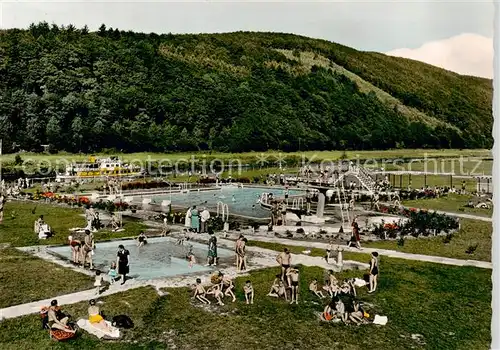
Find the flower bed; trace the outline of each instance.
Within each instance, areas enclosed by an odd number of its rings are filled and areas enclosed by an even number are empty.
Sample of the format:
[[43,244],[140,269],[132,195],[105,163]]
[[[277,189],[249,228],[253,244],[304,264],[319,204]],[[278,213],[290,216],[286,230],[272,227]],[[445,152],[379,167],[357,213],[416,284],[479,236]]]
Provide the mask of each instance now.
[[136,207],[125,202],[117,201],[119,202],[107,201],[100,201],[92,203],[90,199],[84,196],[64,195],[59,195],[52,192],[37,192],[32,195],[28,194],[29,199],[35,200],[42,200],[55,203],[62,204],[66,204],[70,206],[77,206],[79,207],[92,205],[95,209],[104,210],[110,212],[119,211],[123,211],[129,209],[133,210],[137,208]]
[[383,223],[375,226],[375,228],[371,233],[382,239],[395,238],[410,235],[414,237],[423,236],[436,235],[444,233],[447,234],[452,233],[458,230],[460,226],[458,218],[453,217],[446,215],[423,209],[409,208],[402,208],[380,205],[379,208],[380,213],[399,215],[410,219],[404,222],[401,220],[398,224],[392,223]]

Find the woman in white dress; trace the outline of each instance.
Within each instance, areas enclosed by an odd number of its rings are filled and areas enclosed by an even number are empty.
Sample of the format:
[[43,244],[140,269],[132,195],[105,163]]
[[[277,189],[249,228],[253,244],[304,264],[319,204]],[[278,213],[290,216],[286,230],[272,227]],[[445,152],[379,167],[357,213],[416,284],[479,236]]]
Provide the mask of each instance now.
[[184,225],[187,230],[190,230],[191,228],[191,210],[192,208],[190,207],[187,212],[186,214],[185,221],[185,225]]

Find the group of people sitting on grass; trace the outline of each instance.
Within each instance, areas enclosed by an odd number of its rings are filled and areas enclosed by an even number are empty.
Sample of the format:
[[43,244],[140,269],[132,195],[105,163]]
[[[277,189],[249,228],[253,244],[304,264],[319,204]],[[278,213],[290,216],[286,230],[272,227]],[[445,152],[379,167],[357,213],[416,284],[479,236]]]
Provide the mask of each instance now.
[[51,228],[44,220],[44,219],[43,215],[39,215],[41,216],[35,221],[34,226],[34,231],[38,238],[39,239],[45,239],[49,238],[53,236],[53,233]]
[[100,309],[95,299],[90,299],[87,311],[88,316],[87,320],[82,319],[75,323],[70,315],[62,311],[57,300],[52,300],[50,306],[46,307],[42,307],[40,315],[42,319],[42,328],[50,330],[52,338],[60,341],[70,339],[76,336],[79,326],[94,334],[96,330],[105,334],[119,337],[119,333],[118,328],[134,328],[132,320],[126,315],[117,315],[110,321],[105,320],[105,316]]
[[[210,295],[218,305],[224,305],[223,299],[227,296],[232,297],[232,302],[237,301],[234,292],[235,286],[232,279],[219,271],[216,271],[211,277],[211,285],[205,289],[200,278],[196,279],[196,283],[193,287],[194,293],[193,298],[205,304],[212,304],[208,298]],[[253,304],[253,288],[250,281],[247,281],[244,288],[247,304]],[[249,289],[251,289],[251,294]]]

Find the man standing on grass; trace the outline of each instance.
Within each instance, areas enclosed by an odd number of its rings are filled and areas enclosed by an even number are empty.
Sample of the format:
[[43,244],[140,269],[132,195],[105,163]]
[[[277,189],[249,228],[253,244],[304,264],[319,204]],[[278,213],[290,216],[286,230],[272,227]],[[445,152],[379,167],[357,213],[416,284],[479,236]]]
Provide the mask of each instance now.
[[277,256],[276,260],[280,265],[282,270],[281,273],[281,278],[283,282],[286,282],[285,277],[287,274],[291,266],[291,255],[288,249],[289,248],[284,248],[284,251]]

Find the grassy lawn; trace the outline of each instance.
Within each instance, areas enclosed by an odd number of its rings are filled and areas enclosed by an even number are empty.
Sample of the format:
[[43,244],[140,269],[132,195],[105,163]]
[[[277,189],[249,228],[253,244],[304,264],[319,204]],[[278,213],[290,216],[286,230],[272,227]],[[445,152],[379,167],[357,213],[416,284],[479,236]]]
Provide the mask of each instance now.
[[[471,192],[476,191],[477,183],[475,179],[461,179],[455,178],[451,181],[450,176],[446,175],[430,175],[426,176],[422,175],[391,175],[391,182],[394,186],[394,187],[407,189],[410,179],[411,181],[411,185],[413,189],[418,189],[426,186],[435,187],[442,187],[447,186],[451,188],[453,186],[457,189],[461,189],[462,181],[465,180],[466,184],[466,190]],[[378,180],[383,180],[383,175],[378,175]]]
[[[269,165],[282,157],[292,157],[312,159],[319,161],[324,160],[338,160],[344,155],[344,151],[338,151],[317,151],[295,152],[286,153],[278,151],[235,153],[203,152],[179,153],[139,153],[123,154],[115,153],[128,162],[140,162],[164,160],[164,164],[168,164],[167,160],[174,162],[181,162],[185,164],[191,162],[193,158],[199,161],[217,159],[226,161],[239,159],[244,165],[244,161],[261,159],[262,155],[267,156]],[[345,156],[351,159],[369,159],[374,158],[378,159],[401,158],[419,158],[430,157],[441,158],[445,157],[449,158],[456,157],[492,157],[492,150],[466,150],[444,149],[439,150],[427,149],[398,149],[396,150],[372,151],[346,151]],[[35,163],[40,161],[49,162],[53,165],[57,164],[62,165],[69,161],[87,161],[90,155],[80,154],[71,154],[62,152],[58,154],[44,154],[24,153],[20,155],[23,161],[27,161]],[[15,158],[15,154],[0,155],[0,161],[13,162]],[[101,154],[100,156],[107,157],[110,156]]]
[[[466,267],[453,267],[381,257],[379,290],[374,295],[368,295],[365,288],[358,290],[359,299],[374,306],[368,308],[369,313],[388,316],[389,321],[386,326],[363,325],[359,327],[319,322],[316,312],[321,312],[327,300],[321,301],[306,292],[308,284],[313,278],[323,281],[324,271],[319,268],[301,267],[301,289],[300,304],[292,306],[282,301],[265,296],[278,269],[268,269],[251,273],[250,277],[243,276],[236,280],[237,302],[205,309],[193,306],[187,289],[171,289],[168,296],[159,297],[151,288],[137,289],[104,298],[103,310],[107,315],[128,314],[137,326],[125,334],[121,342],[103,342],[84,333],[77,339],[68,343],[56,343],[48,339],[47,332],[40,329],[40,320],[38,315],[3,321],[0,325],[0,349],[68,349],[81,348],[104,349],[164,349],[176,347],[182,349],[342,349],[488,349],[490,341],[491,297],[491,271]],[[245,305],[241,287],[247,278],[252,280],[256,292],[255,305]],[[86,302],[68,306],[65,310],[77,318],[86,316]],[[420,345],[410,338],[412,334],[421,334],[426,345]],[[348,271],[338,277],[361,276],[361,271]]]
[[469,173],[473,175],[491,175],[492,171],[493,161],[489,160],[462,158],[457,158],[453,159],[429,159],[424,161],[419,159],[408,163],[387,163],[385,170],[394,170],[401,171],[405,170],[412,171],[421,171],[447,173],[454,173],[458,175],[468,175]]
[[[4,215],[4,221],[0,225],[0,243],[10,243],[14,246],[24,246],[54,244],[61,244],[66,243],[70,228],[86,226],[85,219],[82,215],[84,212],[84,208],[76,208],[64,207],[41,203],[11,201],[6,203]],[[141,230],[145,229],[145,225],[137,221],[124,221],[124,227],[125,231],[116,233],[106,230],[102,230],[94,234],[97,241],[107,239],[133,236],[138,235]],[[56,235],[47,240],[39,240],[37,236],[34,232],[34,222],[40,215],[44,215],[44,220],[51,226]]]
[[437,210],[458,213],[463,213],[487,217],[492,217],[493,213],[493,209],[480,209],[465,207],[465,206],[472,197],[473,196],[454,194],[449,194],[445,197],[443,197],[432,199],[424,199],[403,201],[402,205],[418,208],[424,208]]
[[[450,243],[443,243],[443,237],[432,238],[406,239],[403,247],[398,246],[396,241],[384,241],[365,243],[365,247],[395,250],[410,253],[438,256],[460,259],[468,259],[486,261],[491,261],[492,231],[492,223],[475,220],[461,219],[461,227],[460,231],[454,234]],[[468,254],[465,252],[469,246],[473,246],[478,245],[474,254]]]
[[60,266],[35,257],[29,254],[21,252],[13,248],[0,249],[0,308],[16,305],[75,292],[92,288],[93,284],[92,278],[83,274],[69,270]]

